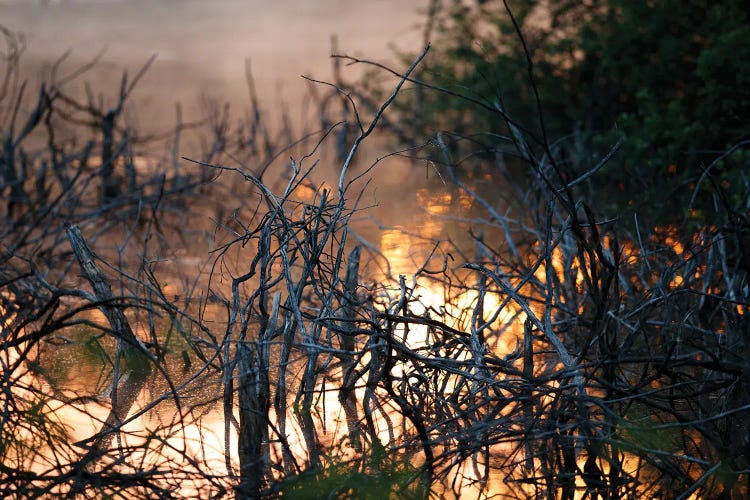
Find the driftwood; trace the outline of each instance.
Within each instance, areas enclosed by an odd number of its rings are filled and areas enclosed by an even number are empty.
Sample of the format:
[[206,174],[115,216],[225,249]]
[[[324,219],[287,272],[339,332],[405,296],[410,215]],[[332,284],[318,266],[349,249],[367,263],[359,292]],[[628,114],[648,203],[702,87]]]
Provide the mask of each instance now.
[[[117,340],[118,351],[111,394],[112,409],[101,429],[93,438],[93,442],[90,446],[90,455],[99,456],[107,450],[142,390],[151,372],[150,358],[145,347],[134,334],[121,308],[117,304],[106,276],[101,273],[94,261],[94,255],[86,243],[78,227],[72,224],[66,231],[72,249],[76,256],[84,275],[91,285],[99,308],[108,320],[111,328],[111,333]],[[124,366],[124,370],[117,369]]]

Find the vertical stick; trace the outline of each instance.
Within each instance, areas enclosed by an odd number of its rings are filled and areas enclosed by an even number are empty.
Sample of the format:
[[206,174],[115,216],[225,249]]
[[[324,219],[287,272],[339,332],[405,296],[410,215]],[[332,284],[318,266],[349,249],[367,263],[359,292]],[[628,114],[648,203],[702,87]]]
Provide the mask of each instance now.
[[339,334],[341,351],[342,385],[339,391],[338,398],[343,407],[346,418],[350,443],[355,450],[361,451],[361,435],[356,396],[354,389],[356,383],[354,354],[356,349],[355,337],[353,332],[355,328],[354,322],[356,315],[358,272],[360,260],[361,246],[356,246],[349,255],[347,270],[344,286],[344,291],[339,316],[343,321],[339,322],[339,327],[343,330]]
[[270,343],[276,331],[280,301],[280,294],[278,291],[273,297],[271,314],[266,325],[259,333],[257,343],[242,340],[238,343],[236,355],[239,372],[238,389],[239,411],[240,415],[239,440],[240,483],[239,492],[241,496],[249,498],[261,498],[266,479],[270,477],[270,451],[268,427],[270,403],[271,404],[269,375],[270,361]]
[[267,388],[262,385],[264,367],[260,365],[259,346],[251,342],[239,342],[237,348],[237,354],[239,373],[239,384],[238,393],[240,418],[239,445],[240,478],[239,495],[246,498],[260,499],[264,482],[265,469],[263,465],[263,447],[268,405]]
[[287,420],[287,371],[295,330],[295,321],[288,312],[285,315],[279,364],[277,385],[275,399],[275,409],[278,426],[278,430],[282,453],[284,473],[289,476],[297,466],[287,440],[286,424]]
[[[532,426],[534,421],[534,415],[532,386],[534,362],[532,323],[530,319],[527,319],[524,324],[524,330],[523,373],[524,382],[523,399],[523,412],[525,425]],[[532,444],[532,434],[529,432],[526,438],[525,449],[525,465],[528,475],[532,476],[534,469],[534,452]]]
[[118,115],[117,111],[113,109],[106,113],[102,118],[101,126],[102,136],[102,164],[100,170],[101,180],[100,203],[106,204],[119,195],[119,182],[114,173],[115,162],[114,145],[114,139],[115,121]]

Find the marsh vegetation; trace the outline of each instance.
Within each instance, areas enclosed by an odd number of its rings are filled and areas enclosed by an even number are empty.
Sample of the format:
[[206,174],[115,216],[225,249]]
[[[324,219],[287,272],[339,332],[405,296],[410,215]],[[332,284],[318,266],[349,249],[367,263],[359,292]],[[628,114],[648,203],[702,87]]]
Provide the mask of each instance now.
[[[68,91],[85,73],[54,73],[37,89],[23,83],[18,73],[21,44],[13,31],[3,30],[6,47],[0,91],[0,211],[0,381],[0,494],[5,497],[181,497],[422,498],[459,496],[530,498],[739,498],[747,494],[750,454],[748,251],[750,240],[746,140],[709,146],[719,148],[701,169],[686,162],[685,181],[670,210],[617,198],[637,195],[638,178],[605,189],[615,161],[629,169],[638,159],[673,164],[632,137],[580,129],[560,139],[566,115],[557,107],[556,124],[545,123],[545,92],[554,82],[538,82],[536,67],[555,66],[528,47],[536,39],[521,11],[486,2],[454,10],[434,2],[424,36],[437,42],[393,67],[342,55],[334,56],[334,82],[310,81],[316,128],[269,127],[249,71],[250,111],[238,123],[223,106],[207,106],[204,120],[189,123],[180,116],[167,135],[141,136],[122,117],[141,71],[102,96]],[[526,91],[513,106],[467,50],[443,52],[440,34],[472,26],[470,15],[490,15],[519,45],[492,64],[518,64],[512,79]],[[399,203],[369,184],[376,171],[395,156],[424,186],[406,194],[421,202],[421,213],[405,213],[391,226],[373,224],[380,205]],[[393,152],[372,158],[366,144],[389,139]],[[366,67],[362,82],[347,83],[345,63]],[[188,134],[199,138],[187,154],[183,150]]]

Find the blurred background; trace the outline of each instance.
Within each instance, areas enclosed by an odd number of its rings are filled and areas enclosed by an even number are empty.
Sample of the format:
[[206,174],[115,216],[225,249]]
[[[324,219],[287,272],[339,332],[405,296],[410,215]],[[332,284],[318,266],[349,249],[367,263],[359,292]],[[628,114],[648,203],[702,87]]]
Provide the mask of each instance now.
[[137,87],[130,105],[137,109],[141,126],[173,124],[175,102],[182,102],[188,117],[191,108],[197,106],[202,95],[235,105],[247,105],[245,61],[250,60],[258,94],[265,107],[283,102],[295,107],[307,86],[299,75],[308,74],[320,79],[331,79],[331,37],[336,34],[341,52],[388,62],[394,61],[394,48],[411,51],[419,50],[421,36],[418,28],[427,0],[388,0],[366,1],[323,0],[312,2],[305,0],[211,0],[0,0],[0,25],[24,35],[26,47],[21,63],[26,77],[46,76],[54,62],[69,50],[59,74],[70,72],[100,55],[99,62],[85,77],[97,91],[116,90],[124,68],[132,75],[154,54],[158,57]]

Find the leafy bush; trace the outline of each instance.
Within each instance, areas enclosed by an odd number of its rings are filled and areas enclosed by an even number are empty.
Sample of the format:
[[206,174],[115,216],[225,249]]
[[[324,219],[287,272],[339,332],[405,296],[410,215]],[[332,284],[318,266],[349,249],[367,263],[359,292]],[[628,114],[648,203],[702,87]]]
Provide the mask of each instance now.
[[394,499],[425,499],[429,489],[420,481],[421,471],[399,455],[386,456],[383,452],[374,451],[365,459],[349,463],[342,461],[333,463],[326,467],[309,471],[287,479],[279,486],[284,498],[296,499],[321,498],[381,499],[386,497]]
[[[713,194],[718,187],[737,208],[747,211],[747,156],[738,149],[716,164],[711,163],[729,148],[747,139],[747,125],[750,113],[750,28],[744,3],[735,0],[726,2],[656,0],[651,2],[612,0],[591,3],[566,0],[532,2],[509,0],[506,7],[502,2],[455,2],[434,12],[434,51],[429,63],[429,81],[473,99],[446,99],[446,95],[421,96],[414,123],[432,123],[479,142],[489,151],[502,144],[497,135],[505,133],[502,109],[524,126],[536,142],[563,137],[553,146],[566,152],[570,178],[597,161],[592,152],[602,155],[619,138],[623,139],[622,151],[612,159],[590,193],[611,202],[610,209],[619,212],[638,209],[655,224],[682,220],[682,210],[692,199],[693,214],[709,221],[715,211]],[[525,38],[526,48],[519,39],[514,22]],[[526,49],[533,67],[531,81]],[[545,119],[539,121],[540,106]]]

